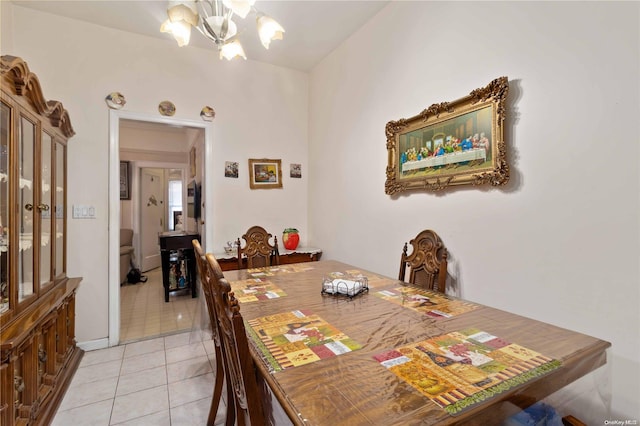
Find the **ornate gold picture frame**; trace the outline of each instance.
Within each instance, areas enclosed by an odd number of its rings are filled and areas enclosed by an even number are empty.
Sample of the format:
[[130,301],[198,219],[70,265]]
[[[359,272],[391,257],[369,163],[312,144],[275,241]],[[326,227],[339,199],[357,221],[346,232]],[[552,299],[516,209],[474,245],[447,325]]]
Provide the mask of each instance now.
[[473,90],[469,95],[452,102],[444,102],[432,105],[414,117],[387,122],[385,130],[387,139],[388,163],[386,171],[385,193],[389,195],[411,190],[425,190],[438,191],[450,186],[469,184],[476,185],[489,184],[496,186],[507,184],[509,177],[509,169],[506,159],[506,146],[503,134],[503,126],[506,116],[505,104],[508,91],[508,77],[501,77],[492,81],[485,87]]
[[249,159],[249,166],[250,188],[253,189],[265,189],[282,188],[282,178],[281,159]]

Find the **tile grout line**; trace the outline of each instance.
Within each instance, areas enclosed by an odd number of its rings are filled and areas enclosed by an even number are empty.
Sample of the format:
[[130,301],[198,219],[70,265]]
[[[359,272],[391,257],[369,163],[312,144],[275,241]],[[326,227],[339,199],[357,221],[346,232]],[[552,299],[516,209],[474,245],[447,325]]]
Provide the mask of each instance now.
[[124,355],[126,351],[126,344],[125,347],[123,351],[122,352],[122,356],[120,360],[120,368],[118,371],[118,377],[116,382],[116,386],[114,392],[114,396],[112,400],[111,409],[109,413],[109,418],[108,425],[112,425],[111,424],[113,413],[115,406],[115,401],[119,384],[120,384],[120,380],[122,371],[122,369],[124,362]]

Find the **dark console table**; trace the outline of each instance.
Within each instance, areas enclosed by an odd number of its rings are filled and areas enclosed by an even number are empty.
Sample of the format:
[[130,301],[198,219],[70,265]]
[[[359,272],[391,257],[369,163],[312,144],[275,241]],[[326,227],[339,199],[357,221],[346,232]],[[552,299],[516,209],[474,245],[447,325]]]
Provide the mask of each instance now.
[[162,271],[165,301],[168,302],[170,293],[179,291],[190,290],[193,298],[197,297],[196,280],[196,261],[192,241],[194,239],[200,240],[200,235],[196,233],[177,232],[167,232],[159,235],[159,239],[161,254]]

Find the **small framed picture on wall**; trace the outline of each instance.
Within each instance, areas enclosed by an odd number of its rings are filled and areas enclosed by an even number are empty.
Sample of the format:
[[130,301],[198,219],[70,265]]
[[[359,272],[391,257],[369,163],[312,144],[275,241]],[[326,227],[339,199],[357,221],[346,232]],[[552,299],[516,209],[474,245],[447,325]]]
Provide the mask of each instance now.
[[238,162],[225,161],[225,177],[236,178],[238,178]]
[[282,188],[282,180],[281,159],[249,159],[250,189],[265,189]]
[[290,163],[290,177],[293,178],[301,178],[302,176],[301,168],[301,164]]

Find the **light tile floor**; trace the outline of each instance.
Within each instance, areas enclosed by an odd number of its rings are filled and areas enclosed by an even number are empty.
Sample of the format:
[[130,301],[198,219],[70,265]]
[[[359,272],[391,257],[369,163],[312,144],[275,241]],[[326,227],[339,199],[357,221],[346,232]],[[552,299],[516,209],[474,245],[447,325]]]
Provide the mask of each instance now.
[[[86,352],[76,372],[54,419],[52,426],[63,426],[76,425],[83,426],[135,425],[164,426],[201,426],[206,424],[214,385],[215,355],[213,342],[207,334],[194,331],[146,340],[110,348]],[[221,409],[215,424],[223,424]]]
[[84,425],[106,426],[110,425],[199,426],[206,424],[214,383],[215,359],[213,343],[207,332],[200,332],[201,325],[209,321],[201,316],[206,313],[200,297],[192,298],[189,291],[171,293],[169,302],[164,301],[161,267],[144,273],[148,278],[147,282],[120,286],[121,313],[120,346],[85,353],[53,421],[53,426]]
[[207,319],[201,316],[206,313],[206,309],[201,305],[202,301],[201,297],[192,298],[189,290],[170,293],[169,302],[164,302],[161,267],[144,273],[148,278],[147,282],[133,285],[126,284],[120,287],[121,316],[120,337],[120,342],[125,343],[171,334],[182,331],[191,330],[194,326],[198,328],[202,320],[208,323]]

